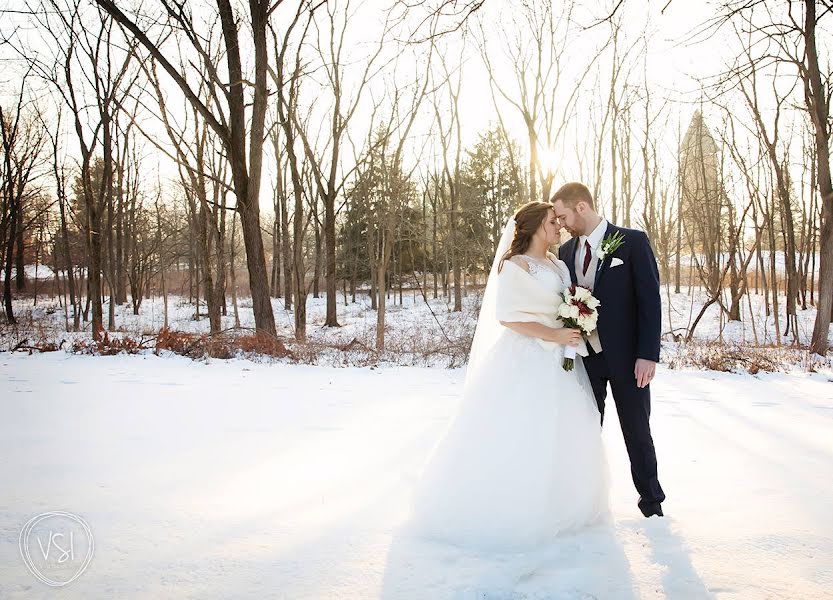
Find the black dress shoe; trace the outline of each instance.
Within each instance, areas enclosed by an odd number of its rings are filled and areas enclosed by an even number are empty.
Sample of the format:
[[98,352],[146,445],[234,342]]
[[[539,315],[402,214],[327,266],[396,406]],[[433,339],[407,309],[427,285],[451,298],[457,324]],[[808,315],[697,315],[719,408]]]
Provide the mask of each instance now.
[[639,507],[645,517],[650,517],[655,515],[661,517],[665,516],[662,510],[661,504],[657,502],[658,503],[650,503],[640,504]]

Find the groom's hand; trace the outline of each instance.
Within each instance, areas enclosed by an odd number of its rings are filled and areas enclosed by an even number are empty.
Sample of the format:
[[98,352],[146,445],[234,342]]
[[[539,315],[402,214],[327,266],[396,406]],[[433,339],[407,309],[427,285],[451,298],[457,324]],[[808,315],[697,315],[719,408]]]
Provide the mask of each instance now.
[[655,375],[656,369],[656,362],[640,358],[636,360],[634,372],[638,388],[644,388],[651,382]]

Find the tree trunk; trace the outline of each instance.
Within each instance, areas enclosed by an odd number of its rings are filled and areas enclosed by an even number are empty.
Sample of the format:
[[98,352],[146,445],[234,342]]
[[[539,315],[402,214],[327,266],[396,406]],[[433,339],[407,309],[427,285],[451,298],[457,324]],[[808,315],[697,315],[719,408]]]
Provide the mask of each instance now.
[[283,267],[284,279],[285,298],[284,305],[286,310],[291,310],[293,303],[293,289],[291,284],[293,267],[293,260],[290,245],[289,227],[288,210],[287,206],[288,202],[287,194],[282,194],[281,198],[280,213],[283,249],[282,254],[284,263]]
[[315,225],[314,229],[315,249],[313,284],[313,298],[319,298],[319,284],[322,270],[321,266],[322,250],[322,244],[321,229],[319,223],[319,215],[317,201],[314,201],[313,208],[313,218]]
[[833,184],[831,180],[829,115],[828,96],[821,79],[816,42],[816,0],[805,0],[805,26],[804,31],[809,93],[804,94],[814,127],[816,148],[818,187],[822,202],[822,218],[819,230],[820,250],[820,261],[817,312],[810,348],[813,352],[824,355],[830,347],[828,339],[833,307]]
[[66,268],[68,284],[69,297],[73,310],[73,331],[79,330],[79,303],[76,299],[74,268],[70,247],[66,215],[66,200],[63,193],[59,193],[59,205],[61,234],[64,250],[66,262]]
[[[115,248],[113,232],[115,224],[115,218],[112,190],[112,186],[108,186],[105,192],[105,198],[107,209],[106,245],[107,255],[106,277],[108,284],[110,300],[108,307],[108,331],[113,332],[116,330],[115,316],[115,307],[117,303],[116,278],[116,265]],[[136,306],[135,299],[134,306]]]
[[101,272],[102,268],[101,261],[102,253],[101,232],[101,219],[96,206],[87,206],[90,217],[90,225],[87,237],[88,241],[89,255],[88,281],[89,285],[89,299],[92,311],[92,333],[94,340],[100,340],[104,329],[103,322]]
[[270,293],[273,298],[281,298],[282,294],[280,275],[281,277],[280,230],[279,215],[276,210],[276,214],[272,228],[272,247],[271,280]]
[[15,281],[17,291],[22,291],[26,288],[25,267],[24,219],[23,203],[20,199],[17,203],[17,214],[16,243],[16,274]]
[[260,227],[260,217],[256,207],[238,205],[241,218],[243,237],[246,253],[249,282],[252,298],[256,329],[275,336],[276,329],[268,287],[268,279],[263,244]]
[[[379,352],[384,352],[385,346],[386,293],[387,289],[386,280],[387,273],[393,249],[393,232],[388,224],[383,224],[381,247],[381,255],[377,262],[377,275],[376,273],[378,296],[377,319],[376,342],[376,350]],[[392,215],[387,215],[386,219],[392,219]]]
[[[4,272],[4,283],[3,292],[6,317],[9,324],[16,324],[16,320],[14,316],[11,287],[12,279],[11,273],[14,254],[14,247],[16,240],[16,236],[18,213],[16,203],[10,193],[10,202],[9,209],[10,221],[6,246]],[[8,187],[11,188],[11,182]]]
[[235,219],[233,216],[232,223],[231,245],[230,254],[230,271],[233,309],[236,329],[240,327],[239,308],[237,298],[236,271],[236,231],[237,229]]
[[325,261],[326,312],[325,327],[340,327],[337,318],[336,272],[336,244],[335,221],[335,194],[326,198],[325,207],[324,233]]

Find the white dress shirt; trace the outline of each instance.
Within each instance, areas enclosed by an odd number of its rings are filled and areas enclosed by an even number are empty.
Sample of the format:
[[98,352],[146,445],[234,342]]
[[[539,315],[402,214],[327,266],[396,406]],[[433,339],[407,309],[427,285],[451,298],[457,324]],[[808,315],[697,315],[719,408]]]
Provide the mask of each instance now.
[[578,264],[583,265],[586,251],[586,246],[585,242],[589,242],[591,251],[594,255],[602,242],[608,226],[608,221],[603,217],[601,221],[593,231],[588,235],[582,235],[579,240],[580,248]]

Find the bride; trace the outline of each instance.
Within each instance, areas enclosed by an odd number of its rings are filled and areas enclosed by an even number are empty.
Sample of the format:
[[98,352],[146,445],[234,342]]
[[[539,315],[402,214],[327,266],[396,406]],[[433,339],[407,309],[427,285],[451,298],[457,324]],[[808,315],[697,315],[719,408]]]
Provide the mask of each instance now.
[[560,328],[556,316],[560,293],[571,283],[567,265],[546,250],[559,240],[560,227],[551,204],[533,201],[520,208],[505,228],[489,275],[469,359],[460,408],[443,440],[436,446],[418,482],[406,528],[415,535],[477,549],[519,551],[546,543],[559,534],[602,520],[608,515],[607,465],[602,444],[599,415],[580,356],[576,358],[574,370],[567,372],[561,366],[565,345],[578,345],[581,339],[575,330]]

